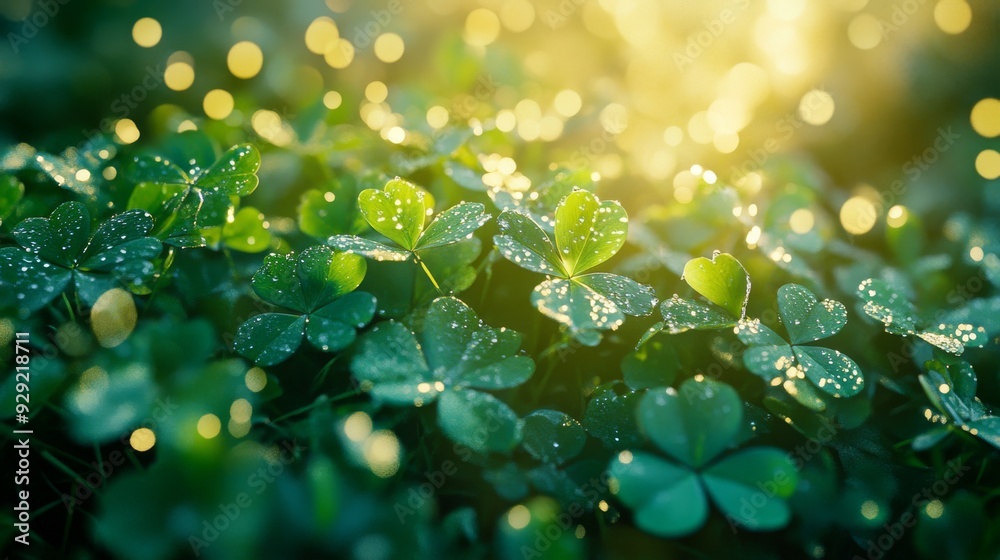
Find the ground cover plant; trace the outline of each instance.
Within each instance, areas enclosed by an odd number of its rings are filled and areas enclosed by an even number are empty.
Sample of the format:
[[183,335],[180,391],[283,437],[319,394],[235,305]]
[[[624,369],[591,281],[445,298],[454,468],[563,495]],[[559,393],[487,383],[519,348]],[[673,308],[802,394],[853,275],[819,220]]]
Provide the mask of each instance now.
[[[0,102],[7,124],[0,137],[0,392],[7,482],[3,552],[13,558],[511,558],[845,558],[1000,559],[1000,376],[1000,228],[1000,165],[990,144],[1000,133],[999,80],[981,71],[992,63],[958,55],[993,48],[1000,10],[961,0],[941,0],[907,24],[876,6],[811,7],[802,2],[732,3],[730,16],[669,3],[594,1],[587,3],[485,3],[262,5],[224,1],[200,6],[198,27],[225,33],[225,48],[178,30],[189,24],[176,7],[59,4],[55,13],[5,7],[18,77],[29,82],[31,62],[58,52],[104,77],[81,92],[125,91],[107,130],[78,135],[109,108],[37,111],[42,132],[22,119],[40,104],[14,83]],[[786,85],[794,59],[739,61],[726,41],[774,49],[762,30],[806,26],[813,12],[853,50],[827,68],[830,86]],[[851,91],[863,78],[836,73],[909,39],[912,86],[927,85],[921,71],[963,80],[933,92],[942,110],[929,116]],[[541,53],[517,50],[525,42],[588,40],[622,47],[621,60],[639,65],[669,15],[690,17],[660,78],[638,84],[632,70],[599,65],[557,70]],[[140,55],[72,52],[73,41],[101,41],[106,28],[168,61],[145,86]],[[714,80],[720,94],[707,103],[677,85]],[[655,92],[695,111],[649,108]],[[878,66],[857,72],[888,89]],[[96,27],[73,38],[73,16]],[[895,93],[918,106],[923,89]],[[727,149],[733,133],[750,148]],[[421,76],[416,55],[434,62]],[[846,46],[816,41],[831,54]],[[555,98],[544,113],[534,98]],[[909,118],[911,129],[884,132]]]

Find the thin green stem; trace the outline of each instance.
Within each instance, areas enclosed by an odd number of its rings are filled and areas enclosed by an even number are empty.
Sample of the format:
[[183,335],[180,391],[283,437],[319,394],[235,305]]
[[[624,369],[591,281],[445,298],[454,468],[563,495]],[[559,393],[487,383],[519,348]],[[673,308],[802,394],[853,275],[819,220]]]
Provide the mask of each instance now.
[[351,391],[321,400],[317,399],[315,402],[280,416],[271,420],[272,423],[276,423],[311,410],[319,406],[328,404],[356,396],[358,395],[358,391]]
[[[540,399],[555,368],[556,364],[556,359],[547,359],[548,365],[533,395],[533,399],[536,403]],[[560,337],[548,347],[540,353],[539,360],[548,358],[554,353],[563,348],[567,347],[572,339],[566,333],[562,333]]]
[[439,295],[445,295],[444,291],[443,291],[431,272],[425,263],[416,252],[413,252],[414,260],[420,265],[423,270],[425,274],[431,282],[434,287],[437,291]]
[[70,318],[72,322],[76,323],[76,317],[71,304],[65,292],[62,292],[62,299],[67,309]]

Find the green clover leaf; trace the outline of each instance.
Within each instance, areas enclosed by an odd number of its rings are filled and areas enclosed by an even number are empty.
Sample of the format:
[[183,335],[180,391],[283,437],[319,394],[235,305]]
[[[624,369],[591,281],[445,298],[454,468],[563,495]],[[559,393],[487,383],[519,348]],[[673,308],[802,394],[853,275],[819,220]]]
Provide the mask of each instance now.
[[563,412],[552,410],[537,410],[524,418],[522,447],[533,457],[540,461],[554,465],[560,465],[575,457],[582,451],[586,441],[586,432],[579,422]]
[[820,301],[807,288],[794,284],[787,284],[778,289],[778,305],[781,317],[791,340],[791,344],[757,320],[742,320],[736,329],[737,335],[748,347],[743,356],[744,363],[749,370],[775,386],[782,385],[786,391],[803,405],[819,412],[827,406],[819,393],[802,381],[807,379],[822,392],[837,397],[850,397],[859,393],[865,384],[862,372],[853,360],[839,351],[827,348],[801,345],[832,336],[841,330],[848,320],[846,310],[841,303],[828,299]]
[[300,230],[310,236],[324,241],[333,235],[344,234],[357,235],[366,229],[367,225],[363,216],[358,209],[358,195],[359,187],[366,182],[347,175],[342,181],[335,181],[325,190],[315,189],[309,190],[302,194],[298,210],[298,221]]
[[258,149],[248,144],[233,146],[206,169],[194,166],[186,171],[164,157],[138,157],[133,162],[128,174],[136,184],[128,202],[128,207],[146,210],[153,216],[156,223],[154,234],[168,244],[180,247],[204,247],[207,243],[206,236],[212,237],[205,229],[220,228],[229,223],[239,198],[251,194],[258,185],[257,171],[261,161]]
[[271,234],[267,227],[264,215],[254,207],[243,207],[222,227],[221,236],[221,242],[231,249],[247,253],[259,253],[268,249],[272,238]]
[[135,289],[140,288],[153,271],[152,260],[160,255],[161,241],[146,235],[153,226],[151,217],[143,211],[132,210],[111,217],[91,235],[91,217],[85,206],[78,202],[66,202],[56,208],[48,218],[28,218],[13,229],[13,238],[24,248],[7,247],[0,250],[0,280],[12,289],[4,291],[10,303],[24,315],[36,311],[58,296],[73,282],[80,299],[90,307],[106,291],[122,285]]
[[587,432],[599,440],[609,449],[620,450],[641,444],[645,440],[636,428],[636,401],[640,398],[640,394],[629,390],[621,381],[613,381],[597,387],[587,405],[582,420],[582,424]]
[[611,463],[610,469],[618,482],[618,498],[635,511],[636,524],[645,531],[663,537],[681,537],[697,531],[707,520],[709,498],[715,503],[733,527],[742,526],[755,531],[772,530],[784,527],[790,519],[790,509],[786,500],[796,490],[798,475],[794,465],[784,451],[760,446],[718,457],[734,444],[743,423],[741,398],[731,387],[715,381],[689,379],[683,383],[679,392],[673,389],[650,390],[642,399],[639,406],[639,425],[657,448],[674,460],[669,461],[647,452],[622,451]]
[[5,219],[12,214],[23,197],[25,188],[23,184],[14,175],[0,175],[0,225]]
[[[439,295],[459,291],[472,283],[461,278],[436,278],[435,271],[467,277],[470,270],[465,264],[457,267],[445,265],[450,271],[428,265],[435,254],[443,255],[456,246],[474,241],[473,233],[490,219],[482,204],[463,202],[438,214],[425,229],[424,225],[425,217],[433,212],[433,198],[413,184],[397,177],[389,181],[382,190],[366,189],[358,196],[358,204],[365,219],[374,230],[389,240],[389,244],[352,235],[333,235],[326,243],[342,251],[359,254],[377,261],[414,261],[419,265]],[[479,244],[474,246],[474,252],[478,254]],[[461,248],[460,254],[470,252]]]
[[[1000,417],[992,415],[976,395],[978,382],[976,372],[968,362],[962,361],[952,364],[947,364],[939,360],[930,360],[925,365],[926,372],[919,377],[920,384],[931,403],[938,412],[934,413],[931,409],[926,409],[925,416],[928,421],[945,423],[955,430],[960,429],[989,443],[995,447],[1000,448]],[[938,442],[941,438],[926,438],[932,431],[914,441],[915,447],[926,448]],[[943,431],[942,437],[948,433]]]
[[89,202],[96,202],[100,193],[99,189],[105,182],[103,172],[117,153],[117,146],[107,138],[102,136],[88,141],[81,148],[73,147],[68,148],[59,155],[40,152],[35,156],[34,161],[39,169],[61,187],[74,193]]
[[391,245],[350,235],[335,235],[329,238],[328,244],[340,250],[357,253],[376,260],[404,261],[418,257],[419,252],[457,243],[468,238],[491,217],[484,212],[483,204],[464,202],[442,212],[425,228],[425,217],[433,206],[425,193],[411,183],[397,177],[387,182],[383,190],[365,189],[358,197],[358,205],[364,218],[374,230],[392,242]]
[[364,278],[366,267],[364,259],[356,255],[337,253],[323,245],[307,249],[297,256],[272,254],[265,258],[264,264],[251,280],[254,290],[262,300],[292,310],[296,313],[265,313],[251,318],[239,327],[234,343],[237,352],[263,366],[274,365],[287,359],[298,349],[304,336],[315,347],[326,352],[335,352],[345,348],[354,342],[357,330],[370,322],[374,315],[376,303],[374,297],[367,293],[354,291]]
[[497,398],[479,390],[497,390],[519,386],[532,376],[535,364],[529,357],[518,354],[521,338],[519,334],[508,329],[488,327],[460,300],[448,296],[432,301],[425,318],[422,332],[419,337],[402,324],[394,321],[380,324],[360,339],[351,366],[354,375],[377,400],[397,405],[424,405],[438,400],[438,424],[448,437],[477,451],[508,451],[520,443],[523,423],[509,407]]
[[887,333],[903,336],[915,336],[934,346],[952,354],[959,355],[963,353],[966,347],[982,347],[989,340],[985,328],[967,323],[954,324],[940,323],[927,327],[918,319],[915,307],[903,296],[884,280],[870,278],[863,281],[858,287],[858,293],[864,304],[864,310],[867,315],[883,323]]
[[540,312],[566,326],[577,340],[588,345],[596,345],[600,339],[600,331],[617,329],[624,321],[624,315],[642,316],[651,313],[657,301],[652,289],[624,276],[606,273],[583,273],[603,263],[615,255],[625,242],[628,220],[624,209],[615,201],[599,201],[594,194],[579,189],[564,197],[555,211],[554,231],[551,236],[529,216],[513,211],[506,211],[497,219],[501,234],[494,237],[495,245],[503,257],[523,268],[551,276],[533,289],[531,301]]
[[733,327],[744,318],[751,286],[749,275],[741,263],[732,255],[725,253],[716,253],[711,260],[703,257],[689,260],[684,267],[682,277],[691,288],[707,299],[710,303],[685,299],[676,294],[661,303],[660,310],[663,320],[652,326],[637,343],[638,348],[658,333],[678,334],[690,330],[711,330]]

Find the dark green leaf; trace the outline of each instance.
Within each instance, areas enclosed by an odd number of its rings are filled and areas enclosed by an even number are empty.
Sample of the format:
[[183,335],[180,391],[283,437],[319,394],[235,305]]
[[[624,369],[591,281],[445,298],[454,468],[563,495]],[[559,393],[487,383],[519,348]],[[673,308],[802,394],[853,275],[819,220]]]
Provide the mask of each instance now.
[[505,452],[514,448],[521,440],[523,423],[508,406],[491,395],[470,389],[461,390],[446,390],[440,397],[438,407],[438,423],[442,430],[450,439],[479,453],[493,452]]
[[577,456],[582,450],[586,442],[586,434],[579,422],[562,412],[554,410],[537,410],[524,418],[522,445],[527,452],[540,461],[559,465]]
[[841,303],[828,299],[819,302],[814,294],[804,287],[794,284],[785,284],[778,289],[778,306],[787,331],[793,344],[797,344],[819,340],[836,334],[847,323],[847,311]]
[[715,381],[689,379],[682,384],[679,392],[672,389],[650,390],[641,400],[638,413],[639,423],[648,437],[665,453],[686,464],[696,468],[710,461],[733,443],[736,436],[742,425],[742,401],[736,391],[727,385]]

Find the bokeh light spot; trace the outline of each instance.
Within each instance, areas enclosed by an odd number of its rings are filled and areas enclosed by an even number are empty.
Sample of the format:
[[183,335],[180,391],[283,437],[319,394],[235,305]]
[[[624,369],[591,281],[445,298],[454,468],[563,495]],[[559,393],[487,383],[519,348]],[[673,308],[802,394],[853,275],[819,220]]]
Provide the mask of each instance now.
[[501,29],[499,17],[492,11],[485,8],[478,8],[468,14],[465,24],[464,36],[467,43],[476,46],[485,46],[491,44],[498,38]]
[[507,518],[507,522],[513,529],[518,530],[525,528],[530,523],[531,517],[530,512],[526,506],[518,504],[514,506],[508,511]]
[[131,435],[129,439],[130,446],[137,451],[142,452],[148,451],[150,449],[155,445],[156,439],[155,434],[150,428],[137,428]]
[[798,109],[799,116],[807,123],[816,126],[822,125],[828,122],[833,116],[835,109],[835,105],[833,97],[827,92],[822,90],[814,89],[805,94],[801,100]]
[[840,210],[840,220],[843,227],[848,233],[855,235],[861,235],[866,233],[872,229],[875,223],[876,209],[873,203],[866,198],[859,196],[855,196],[848,199],[843,205]]
[[1000,152],[991,149],[987,149],[979,153],[975,161],[976,171],[984,178],[991,180],[1000,177]]
[[393,33],[384,33],[375,40],[374,47],[374,53],[379,60],[386,63],[392,63],[397,61],[403,56],[405,49],[405,43],[400,35]]
[[132,37],[136,44],[142,47],[149,48],[158,44],[162,37],[162,29],[160,24],[156,19],[149,17],[143,17],[136,21],[132,29]]
[[208,92],[203,99],[203,108],[206,115],[210,118],[217,120],[221,120],[226,118],[232,113],[234,106],[234,101],[233,97],[228,91],[220,89],[215,89]]
[[934,20],[940,30],[946,33],[954,35],[960,34],[966,30],[971,23],[973,14],[970,5],[964,0],[939,0],[935,6],[934,11]]
[[197,425],[197,431],[204,439],[211,439],[217,436],[221,430],[221,420],[214,414],[208,413],[199,418]]
[[985,137],[990,138],[1000,136],[1000,99],[992,98],[985,98],[976,103],[971,112],[970,118],[972,126],[977,133]]
[[227,65],[230,71],[235,77],[243,79],[250,79],[257,75],[260,71],[263,65],[263,53],[258,45],[249,41],[242,41],[233,45],[228,52],[227,61]]

